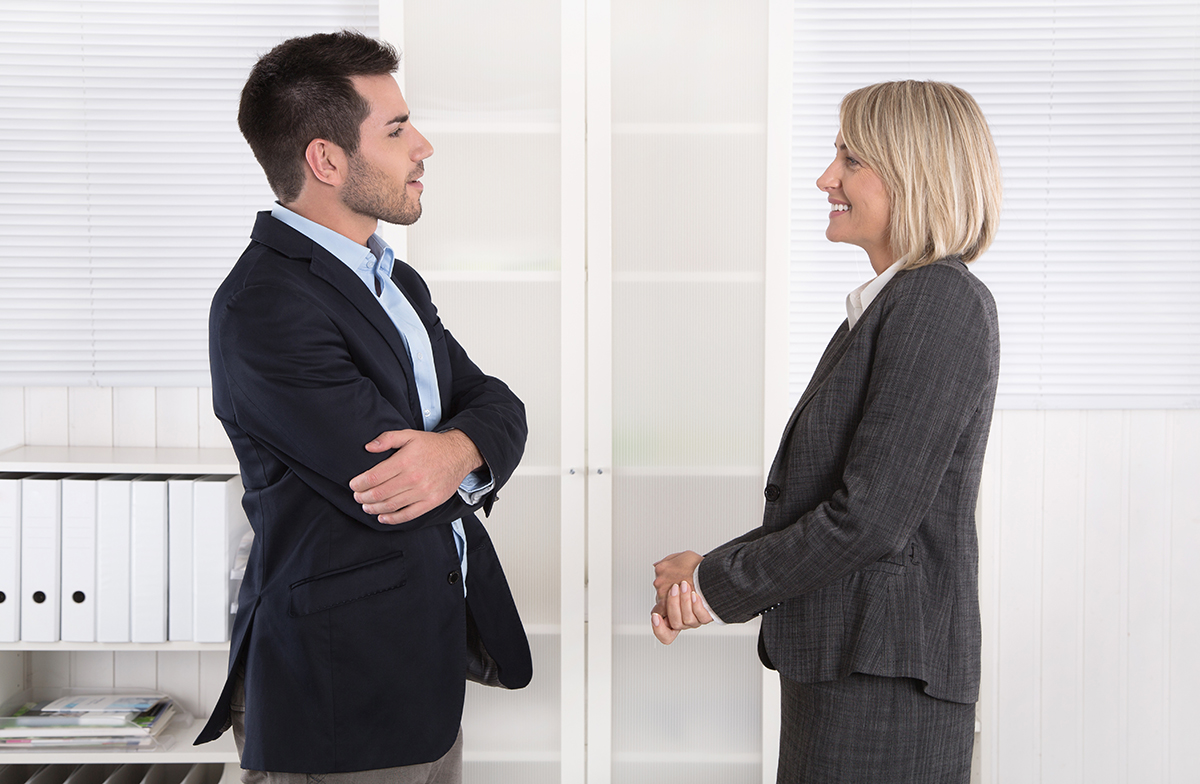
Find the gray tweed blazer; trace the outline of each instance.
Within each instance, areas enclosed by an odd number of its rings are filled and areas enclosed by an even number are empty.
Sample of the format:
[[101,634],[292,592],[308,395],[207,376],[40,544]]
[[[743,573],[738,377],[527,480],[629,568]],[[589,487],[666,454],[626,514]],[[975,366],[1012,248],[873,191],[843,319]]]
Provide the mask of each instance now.
[[808,683],[838,679],[852,673],[922,679],[930,696],[957,702],[975,702],[979,692],[981,641],[975,508],[997,383],[999,352],[997,316],[991,292],[956,257],[895,275],[850,330],[844,322],[832,338],[786,428],[768,478],[762,526],[706,554],[697,579],[710,606],[725,622],[744,622],[762,613],[759,649],[763,662],[794,681]]

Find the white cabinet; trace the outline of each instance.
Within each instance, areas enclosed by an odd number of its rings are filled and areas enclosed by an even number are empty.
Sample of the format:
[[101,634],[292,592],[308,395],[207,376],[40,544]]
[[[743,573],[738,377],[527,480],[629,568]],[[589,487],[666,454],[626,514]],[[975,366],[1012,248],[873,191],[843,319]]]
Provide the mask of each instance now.
[[765,436],[764,408],[785,406],[786,328],[780,319],[786,251],[768,241],[768,4],[766,0],[732,4],[715,0],[516,0],[502,5],[456,0],[402,0],[381,21],[381,34],[404,52],[403,88],[415,123],[436,150],[426,162],[422,220],[391,238],[429,282],[444,321],[485,370],[507,380],[528,406],[531,433],[525,459],[487,522],[532,635],[535,680],[525,694],[470,692],[465,719],[466,781],[750,783],[775,778],[764,750],[764,678],[754,650],[757,623],[689,633],[668,650],[650,635],[652,562],[679,549],[707,550],[760,523],[764,462],[778,432]]
[[[175,697],[196,720],[191,727],[169,726],[166,731],[176,742],[166,751],[130,752],[0,752],[0,764],[70,762],[74,763],[149,762],[208,762],[237,763],[237,753],[229,732],[218,741],[198,747],[191,745],[225,680],[228,644],[180,642],[146,644],[124,643],[17,642],[0,644],[0,700],[26,689],[42,687],[129,688],[157,689]],[[238,469],[231,449],[24,446],[0,452],[0,472],[46,472],[64,474],[236,474]]]

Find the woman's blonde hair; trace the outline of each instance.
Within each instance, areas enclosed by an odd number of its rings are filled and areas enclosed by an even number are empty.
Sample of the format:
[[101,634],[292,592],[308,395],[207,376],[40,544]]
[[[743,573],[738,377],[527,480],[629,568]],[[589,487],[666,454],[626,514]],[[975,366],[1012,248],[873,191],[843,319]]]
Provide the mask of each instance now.
[[1002,183],[997,153],[986,120],[976,102],[966,91],[947,83],[912,81],[883,82],[847,93],[840,108],[840,127],[843,143],[881,177],[891,200],[889,231],[891,248],[907,270],[948,256],[959,255],[965,263],[977,259],[989,246],[995,237],[1002,198]]

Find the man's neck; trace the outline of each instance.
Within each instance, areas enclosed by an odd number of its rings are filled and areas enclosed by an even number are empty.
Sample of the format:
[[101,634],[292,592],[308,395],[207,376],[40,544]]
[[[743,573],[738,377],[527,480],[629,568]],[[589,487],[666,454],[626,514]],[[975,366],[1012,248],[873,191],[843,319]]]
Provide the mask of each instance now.
[[370,237],[375,233],[378,223],[377,219],[349,211],[341,205],[333,206],[302,198],[282,205],[286,208],[307,219],[342,235],[361,245],[366,246]]

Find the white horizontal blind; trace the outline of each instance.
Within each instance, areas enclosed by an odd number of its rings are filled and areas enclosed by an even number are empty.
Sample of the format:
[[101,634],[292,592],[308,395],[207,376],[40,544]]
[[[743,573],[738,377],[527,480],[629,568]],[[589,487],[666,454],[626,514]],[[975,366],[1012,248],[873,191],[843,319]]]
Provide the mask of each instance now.
[[208,386],[207,313],[213,291],[247,243],[255,212],[269,207],[273,198],[261,171],[235,125],[239,92],[256,57],[287,37],[351,27],[375,35],[378,27],[378,3],[357,0],[236,0],[232,2],[68,0],[6,0],[0,4],[0,385]]
[[1065,0],[962,3],[849,0],[835,4],[796,0],[795,22],[791,336],[790,393],[799,398],[830,335],[844,316],[844,295],[872,275],[862,250],[825,241],[827,203],[813,183],[831,160],[840,98],[853,88],[885,80],[912,78],[953,82],[974,94],[989,120],[1004,168],[1006,193],[999,239],[973,267],[998,300],[1003,354],[998,405],[1005,408],[1200,408],[1200,92],[1200,4],[1193,0]]

